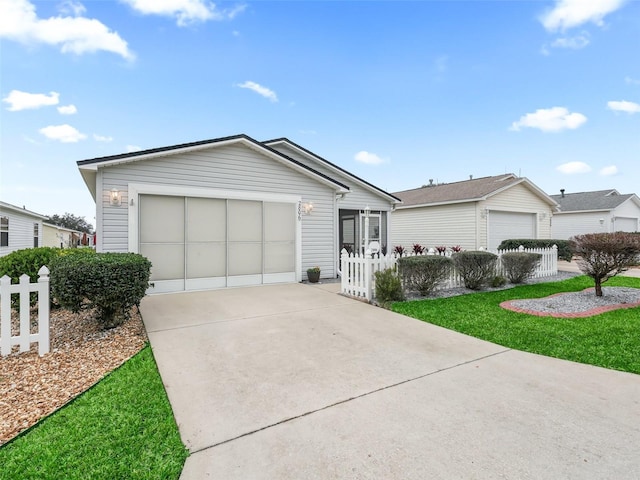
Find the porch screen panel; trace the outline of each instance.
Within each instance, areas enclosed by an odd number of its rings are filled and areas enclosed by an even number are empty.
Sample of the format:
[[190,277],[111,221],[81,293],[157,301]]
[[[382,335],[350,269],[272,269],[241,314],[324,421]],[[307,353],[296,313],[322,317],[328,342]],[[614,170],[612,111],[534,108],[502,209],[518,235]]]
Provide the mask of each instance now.
[[295,237],[296,229],[295,204],[285,203],[264,202],[264,235],[265,269],[264,273],[282,273],[295,271]]
[[140,253],[152,262],[151,275],[150,280],[168,280],[184,278],[185,267],[184,258],[185,208],[185,197],[179,197],[148,195],[141,195],[139,201],[139,222]]
[[263,231],[262,218],[262,202],[238,200],[228,200],[228,276],[262,274],[262,237]]
[[221,277],[226,276],[226,203],[225,199],[203,198],[187,198],[186,249],[187,278],[198,278]]

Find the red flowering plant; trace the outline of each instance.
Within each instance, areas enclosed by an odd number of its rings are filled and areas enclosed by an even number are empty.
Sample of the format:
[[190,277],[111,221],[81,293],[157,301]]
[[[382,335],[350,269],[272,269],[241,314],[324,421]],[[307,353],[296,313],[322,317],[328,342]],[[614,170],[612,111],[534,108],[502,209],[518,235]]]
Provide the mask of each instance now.
[[394,254],[395,254],[400,257],[402,257],[405,253],[406,255],[406,251],[404,247],[400,245],[398,245],[394,247]]
[[414,254],[419,255],[424,253],[425,249],[425,247],[421,246],[422,245],[416,243],[416,244],[413,245],[412,250]]
[[461,251],[462,251],[462,249],[460,245],[456,245],[451,247],[452,252],[457,253]]
[[441,255],[445,253],[447,249],[447,247],[445,246],[436,246],[435,248],[437,252]]

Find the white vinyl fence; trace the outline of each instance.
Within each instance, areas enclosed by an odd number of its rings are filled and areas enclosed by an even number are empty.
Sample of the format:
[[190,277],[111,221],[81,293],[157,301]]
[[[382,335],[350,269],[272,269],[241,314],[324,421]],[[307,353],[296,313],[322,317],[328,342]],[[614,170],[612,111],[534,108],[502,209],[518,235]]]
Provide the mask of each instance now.
[[[6,356],[10,354],[14,345],[20,345],[20,352],[30,351],[31,343],[38,342],[38,351],[41,356],[49,352],[50,345],[49,330],[49,269],[44,265],[38,272],[39,278],[37,283],[31,283],[28,275],[24,274],[20,276],[18,284],[11,284],[11,278],[6,275],[0,278],[0,356]],[[11,321],[11,294],[19,294],[19,332],[18,336],[12,336]],[[38,317],[37,333],[31,333],[30,304],[30,295],[33,291],[37,293]]]
[[[341,293],[351,296],[371,300],[375,295],[375,272],[394,267],[400,257],[394,253],[385,255],[377,254],[349,254],[344,248],[341,253]],[[558,256],[557,245],[547,248],[525,249],[522,245],[518,249],[490,251],[500,257],[505,253],[514,252],[526,252],[542,254],[542,258],[533,276],[535,278],[557,275],[557,266]],[[438,289],[454,288],[463,286],[462,278],[453,270],[450,278],[441,284]],[[440,255],[451,256],[452,252],[448,251],[441,254],[431,249],[422,255]],[[496,274],[502,274],[502,265],[499,261]],[[416,256],[412,252],[403,256]]]

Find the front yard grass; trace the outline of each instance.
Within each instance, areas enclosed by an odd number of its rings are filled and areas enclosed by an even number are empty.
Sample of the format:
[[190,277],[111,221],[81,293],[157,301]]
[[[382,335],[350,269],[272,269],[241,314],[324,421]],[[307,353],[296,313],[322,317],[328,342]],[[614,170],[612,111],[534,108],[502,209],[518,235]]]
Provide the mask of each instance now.
[[[506,310],[498,305],[507,300],[545,297],[556,293],[582,290],[593,286],[593,280],[588,277],[580,276],[565,281],[521,286],[505,290],[470,294],[454,297],[393,303],[392,310],[418,319],[510,348],[611,369],[640,374],[640,307],[617,310],[590,317],[572,319],[535,316]],[[618,276],[609,280],[604,286],[620,286],[640,288],[640,279]]]
[[146,346],[143,350],[72,402],[42,421],[33,428],[0,448],[0,479],[178,479],[188,453],[182,442],[150,347]]

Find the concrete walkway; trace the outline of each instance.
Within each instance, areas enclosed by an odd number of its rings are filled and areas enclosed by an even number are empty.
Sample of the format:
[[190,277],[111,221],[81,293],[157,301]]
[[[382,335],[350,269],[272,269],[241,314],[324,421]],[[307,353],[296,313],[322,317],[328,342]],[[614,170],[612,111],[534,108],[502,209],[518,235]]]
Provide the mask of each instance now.
[[[575,261],[570,262],[559,260],[558,263],[558,270],[563,271],[577,273],[582,273]],[[640,267],[633,267],[626,271],[621,274],[621,276],[626,276],[640,278]]]
[[640,376],[613,371],[510,350],[337,295],[335,284],[314,286],[295,284],[152,296],[143,299],[142,312],[152,346],[183,440],[190,451],[181,479],[452,479],[640,479]]

